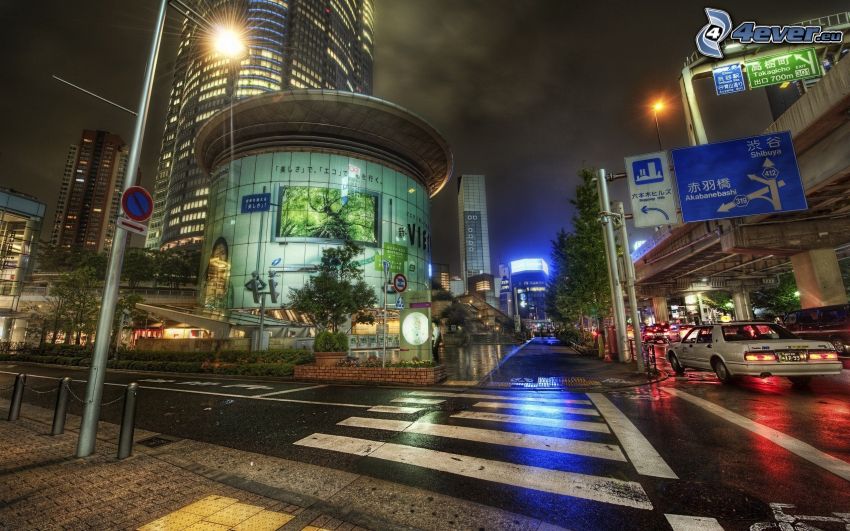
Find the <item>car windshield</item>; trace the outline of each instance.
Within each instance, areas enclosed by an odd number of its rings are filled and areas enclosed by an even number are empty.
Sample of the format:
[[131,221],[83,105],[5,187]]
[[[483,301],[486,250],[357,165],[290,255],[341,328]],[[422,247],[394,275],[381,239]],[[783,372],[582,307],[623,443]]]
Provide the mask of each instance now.
[[760,340],[783,339],[798,339],[795,335],[779,325],[767,323],[753,323],[749,324],[727,325],[721,327],[725,341],[743,341]]

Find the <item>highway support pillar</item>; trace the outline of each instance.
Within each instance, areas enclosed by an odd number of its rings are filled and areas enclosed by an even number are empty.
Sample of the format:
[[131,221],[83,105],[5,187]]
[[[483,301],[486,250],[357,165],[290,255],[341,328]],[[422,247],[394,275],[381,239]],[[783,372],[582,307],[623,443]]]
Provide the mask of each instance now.
[[744,290],[740,290],[732,293],[736,321],[737,320],[745,321],[753,319],[753,316],[749,292]]
[[810,308],[847,303],[848,299],[842,277],[836,254],[833,248],[823,248],[805,251],[791,256],[791,261],[800,297],[801,308]]
[[652,303],[653,313],[655,317],[656,324],[669,321],[669,312],[668,305],[666,297],[652,297]]

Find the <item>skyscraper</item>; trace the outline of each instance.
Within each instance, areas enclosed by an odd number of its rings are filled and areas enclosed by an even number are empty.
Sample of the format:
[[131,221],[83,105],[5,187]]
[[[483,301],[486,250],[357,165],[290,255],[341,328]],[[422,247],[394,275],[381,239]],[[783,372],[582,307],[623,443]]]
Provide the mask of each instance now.
[[79,144],[70,145],[58,198],[53,229],[50,242],[56,246],[100,252],[109,248],[114,237],[116,217],[120,199],[120,188],[123,182],[128,154],[128,148],[120,136],[104,131],[84,130]]
[[373,0],[207,0],[194,2],[197,10],[213,23],[236,19],[243,26],[247,52],[243,59],[232,61],[211,52],[209,39],[204,37],[204,30],[187,20],[184,24],[175,64],[175,71],[154,188],[154,210],[145,247],[160,248],[200,244],[204,235],[209,179],[195,164],[194,139],[204,121],[233,100],[288,88],[325,88],[370,94],[372,89],[373,39]]
[[462,275],[466,285],[471,277],[482,274],[491,274],[489,235],[485,183],[485,175],[461,175],[458,182],[458,203],[460,252]]

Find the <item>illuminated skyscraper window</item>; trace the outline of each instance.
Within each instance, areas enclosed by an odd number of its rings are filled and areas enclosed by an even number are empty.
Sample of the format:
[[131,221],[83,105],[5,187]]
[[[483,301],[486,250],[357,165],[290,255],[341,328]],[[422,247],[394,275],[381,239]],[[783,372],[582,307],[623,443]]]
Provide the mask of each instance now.
[[192,6],[207,19],[213,22],[222,21],[243,26],[247,50],[245,58],[233,61],[215,54],[203,29],[188,20],[184,22],[175,62],[175,69],[154,189],[154,210],[146,243],[147,248],[166,248],[199,244],[203,240],[205,225],[201,214],[206,212],[209,178],[198,169],[195,162],[194,139],[201,125],[211,116],[234,100],[289,88],[310,88],[342,90],[371,94],[373,53],[373,0],[195,0]]

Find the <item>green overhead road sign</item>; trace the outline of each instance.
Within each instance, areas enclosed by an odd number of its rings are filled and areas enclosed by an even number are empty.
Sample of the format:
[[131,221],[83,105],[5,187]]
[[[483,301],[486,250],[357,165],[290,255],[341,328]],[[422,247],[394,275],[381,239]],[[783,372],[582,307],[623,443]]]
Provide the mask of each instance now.
[[750,89],[822,76],[822,71],[816,50],[812,47],[798,50],[790,51],[786,53],[756,58],[746,62],[745,66]]

